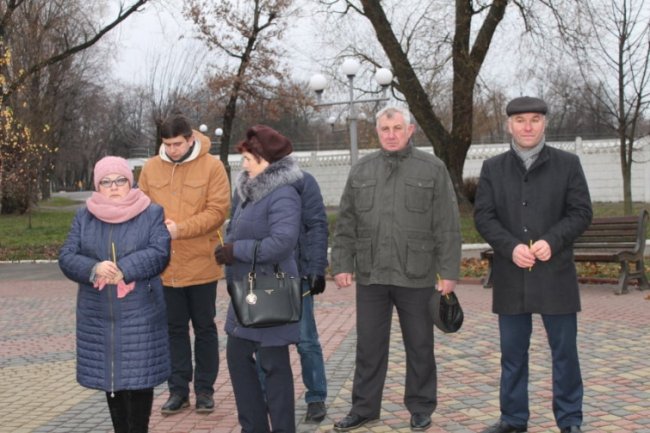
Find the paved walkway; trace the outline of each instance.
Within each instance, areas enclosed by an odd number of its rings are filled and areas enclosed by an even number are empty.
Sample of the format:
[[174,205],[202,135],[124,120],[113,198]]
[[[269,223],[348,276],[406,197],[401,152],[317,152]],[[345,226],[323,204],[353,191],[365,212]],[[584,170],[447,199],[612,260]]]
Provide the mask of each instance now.
[[[61,275],[55,264],[0,264],[0,433],[53,432],[112,432],[104,394],[80,387],[75,380],[74,330],[75,286]],[[646,300],[647,292],[634,291],[622,296],[613,295],[612,286],[584,285],[582,289],[583,311],[579,317],[579,342],[585,387],[584,432],[615,432],[650,433],[650,300]],[[439,381],[439,403],[429,433],[461,433],[478,432],[499,417],[498,396],[499,357],[496,318],[490,311],[490,291],[476,284],[461,284],[457,291],[465,309],[466,321],[460,333],[453,335],[435,334]],[[334,421],[346,415],[350,407],[355,346],[354,289],[338,290],[330,284],[325,293],[317,297],[317,319],[325,354],[329,382],[328,417],[319,425],[298,424],[298,432],[330,432]],[[171,417],[161,417],[158,410],[168,396],[164,386],[157,387],[150,433],[239,433],[234,401],[224,358],[223,320],[228,297],[221,282],[218,288],[218,325],[220,333],[221,365],[216,387],[216,409],[212,414],[200,415],[190,409]],[[550,360],[541,323],[536,317],[530,360],[531,374],[530,387],[531,418],[529,428],[530,433],[556,432],[551,409]],[[402,403],[405,359],[397,320],[392,334],[389,370],[385,388],[381,421],[356,432],[409,432],[409,415]],[[294,348],[292,354],[297,402],[297,419],[303,418],[305,409],[298,357]]]

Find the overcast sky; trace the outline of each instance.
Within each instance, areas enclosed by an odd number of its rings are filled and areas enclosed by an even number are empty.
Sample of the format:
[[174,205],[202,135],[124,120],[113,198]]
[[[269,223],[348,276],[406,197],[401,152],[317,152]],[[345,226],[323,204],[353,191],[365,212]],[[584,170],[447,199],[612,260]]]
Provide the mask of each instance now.
[[183,19],[177,6],[170,4],[163,7],[152,4],[148,4],[142,12],[135,13],[130,16],[113,31],[112,36],[116,45],[115,60],[113,71],[116,78],[127,83],[135,82],[139,83],[145,81],[149,69],[156,56],[170,51],[175,47],[182,46],[183,42],[179,42],[179,38],[182,34],[182,29],[187,25]]
[[[184,19],[181,13],[181,2],[172,0],[162,0],[162,3],[154,2],[147,4],[143,11],[132,15],[119,26],[111,36],[116,44],[114,70],[113,76],[124,83],[135,84],[145,83],[158,56],[168,56],[179,50],[190,49],[198,55],[210,57],[218,54],[208,53],[201,43],[193,39],[193,23]],[[492,83],[497,83],[509,89],[513,97],[536,90],[525,87],[530,84],[527,78],[518,76],[517,68],[525,68],[520,60],[513,56],[512,47],[517,44],[516,36],[519,32],[513,22],[513,14],[507,14],[500,26],[482,70],[482,76]],[[329,47],[323,45],[318,35],[317,26],[306,7],[302,17],[294,20],[296,24],[289,27],[285,40],[291,47],[291,63],[296,79],[308,82],[311,75],[320,71],[316,57]]]
[[[115,54],[114,77],[126,83],[138,83],[146,81],[147,74],[158,55],[166,55],[174,50],[188,49],[190,47],[200,55],[210,55],[201,43],[192,38],[194,24],[183,18],[181,11],[181,2],[167,0],[163,5],[157,4],[148,4],[144,10],[129,17],[117,28],[112,36],[117,48]],[[319,71],[318,65],[311,59],[314,49],[312,43],[305,43],[314,37],[313,27],[309,25],[310,19],[302,18],[296,21],[302,25],[290,27],[284,40],[299,42],[292,44],[293,57],[292,62],[294,71],[299,78],[308,81],[310,76]]]

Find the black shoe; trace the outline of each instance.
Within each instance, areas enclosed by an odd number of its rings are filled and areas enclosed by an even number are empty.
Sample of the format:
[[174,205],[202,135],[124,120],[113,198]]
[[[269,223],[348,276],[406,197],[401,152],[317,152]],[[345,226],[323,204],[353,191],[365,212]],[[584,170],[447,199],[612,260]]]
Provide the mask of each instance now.
[[334,424],[334,431],[348,431],[356,429],[364,425],[369,422],[377,420],[379,418],[367,418],[351,413],[344,418]]
[[169,398],[166,403],[162,407],[160,412],[164,415],[169,415],[174,414],[179,412],[183,409],[189,407],[189,401],[188,397],[183,397],[177,394],[171,394]]
[[431,417],[427,415],[420,413],[413,413],[410,420],[410,426],[412,431],[423,431],[428,429],[431,425]]
[[311,402],[313,403],[308,403],[308,405],[304,421],[308,423],[320,423],[325,418],[327,411],[324,402]]
[[213,396],[208,394],[198,394],[196,398],[196,413],[210,413],[214,411],[214,403]]
[[503,421],[500,421],[484,430],[480,433],[527,433],[527,426],[516,427],[509,424]]
[[566,427],[561,429],[561,433],[582,433],[580,426],[569,426],[571,427]]

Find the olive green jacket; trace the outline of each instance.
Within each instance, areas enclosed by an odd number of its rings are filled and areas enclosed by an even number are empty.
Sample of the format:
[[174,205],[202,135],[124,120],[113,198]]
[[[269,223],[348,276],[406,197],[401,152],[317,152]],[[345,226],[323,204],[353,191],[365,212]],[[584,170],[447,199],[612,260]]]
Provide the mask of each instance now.
[[352,167],[341,200],[332,249],[332,274],[347,273],[356,273],[357,283],[365,285],[380,284],[418,288],[434,286],[438,274],[442,279],[457,280],[459,276],[461,249],[458,208],[456,198],[448,172],[442,161],[435,156],[414,148],[410,144],[405,149],[395,152],[380,150],[364,157]]

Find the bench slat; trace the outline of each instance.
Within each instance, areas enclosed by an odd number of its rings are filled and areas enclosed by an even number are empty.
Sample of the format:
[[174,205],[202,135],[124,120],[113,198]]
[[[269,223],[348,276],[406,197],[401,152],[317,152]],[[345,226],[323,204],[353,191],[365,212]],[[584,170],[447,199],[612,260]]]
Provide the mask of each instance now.
[[592,226],[596,225],[605,224],[623,224],[627,223],[638,224],[639,220],[639,216],[621,216],[617,217],[601,217],[593,218],[591,224]]
[[575,253],[574,256],[574,261],[583,262],[618,262],[618,253]]
[[581,238],[587,238],[593,236],[628,236],[636,238],[637,227],[631,230],[618,230],[609,228],[601,230],[589,230],[580,235]]
[[597,240],[593,242],[578,242],[574,243],[574,250],[579,249],[616,249],[620,251],[623,250],[628,251],[626,250],[634,251],[636,248],[636,242],[609,242],[605,239],[606,240]]

